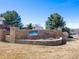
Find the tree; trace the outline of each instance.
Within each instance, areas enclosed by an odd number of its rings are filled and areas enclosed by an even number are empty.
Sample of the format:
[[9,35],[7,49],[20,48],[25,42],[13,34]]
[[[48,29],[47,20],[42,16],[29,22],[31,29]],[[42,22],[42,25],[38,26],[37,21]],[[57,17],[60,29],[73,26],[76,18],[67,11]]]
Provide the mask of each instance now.
[[6,25],[15,26],[16,27],[20,27],[21,28],[23,26],[21,22],[21,18],[20,17],[16,11],[6,11],[5,13],[1,14],[0,15],[0,16],[5,18],[4,23]]
[[28,24],[27,27],[28,29],[32,29],[33,28],[32,23]]
[[65,25],[65,21],[62,19],[64,18],[57,13],[53,13],[55,14],[51,14],[49,18],[48,16],[48,20],[46,22],[46,29],[52,29],[63,28]]
[[70,33],[71,29],[67,27],[63,27],[65,28],[62,28],[62,32],[68,32],[70,36]]

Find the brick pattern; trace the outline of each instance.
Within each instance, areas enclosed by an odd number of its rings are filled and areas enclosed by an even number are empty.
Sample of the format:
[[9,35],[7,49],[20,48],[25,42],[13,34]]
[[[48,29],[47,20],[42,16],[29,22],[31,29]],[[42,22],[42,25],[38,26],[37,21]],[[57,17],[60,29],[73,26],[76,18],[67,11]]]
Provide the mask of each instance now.
[[38,35],[36,36],[29,36],[27,33],[32,30],[20,29],[15,27],[11,27],[10,30],[10,38],[12,41],[13,42],[17,41],[15,40],[18,39],[16,40],[23,39],[35,39],[48,38],[52,37],[55,38],[60,38],[58,37],[62,36],[62,32],[61,31],[51,30],[38,30]]
[[[0,29],[0,40],[6,40],[10,42],[16,42],[16,40],[23,39],[40,39],[51,38],[49,37],[53,38],[51,37],[56,38],[58,38],[62,36],[62,32],[59,30],[60,31],[52,30],[38,30],[38,35],[36,36],[30,36],[29,37],[28,32],[33,30],[24,29],[20,29],[16,27],[10,27],[10,32],[9,32],[3,29]],[[10,34],[7,35],[6,33],[8,32]]]
[[[32,30],[24,29],[20,29],[16,27],[10,27],[10,31],[8,31],[4,29],[0,29],[0,39],[1,41],[5,41],[5,40],[10,42],[14,42],[13,43],[17,41],[15,40],[24,39],[43,39],[53,37],[54,38],[58,38],[62,36],[62,32],[61,31],[51,30],[38,30],[38,35],[36,36],[29,36],[27,33]],[[9,34],[6,34],[7,33]]]
[[0,41],[5,41],[5,30],[4,29],[0,29]]
[[6,40],[7,42],[11,42],[10,35],[6,35]]

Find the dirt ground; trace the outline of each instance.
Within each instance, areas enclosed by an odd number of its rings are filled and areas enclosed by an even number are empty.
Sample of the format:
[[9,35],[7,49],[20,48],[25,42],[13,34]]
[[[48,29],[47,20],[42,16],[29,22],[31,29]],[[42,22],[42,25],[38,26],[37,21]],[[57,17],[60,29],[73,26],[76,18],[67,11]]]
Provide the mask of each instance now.
[[31,45],[27,44],[29,45],[25,44],[20,44],[8,43],[0,42],[0,59],[79,59],[79,40],[75,40],[77,41],[71,41],[64,45],[58,46],[49,46],[35,45]]

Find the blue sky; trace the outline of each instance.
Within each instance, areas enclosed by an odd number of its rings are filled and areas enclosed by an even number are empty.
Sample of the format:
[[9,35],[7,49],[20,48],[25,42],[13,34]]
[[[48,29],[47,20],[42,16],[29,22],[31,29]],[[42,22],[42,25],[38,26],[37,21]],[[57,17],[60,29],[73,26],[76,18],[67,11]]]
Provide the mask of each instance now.
[[23,24],[26,25],[27,25],[27,24],[32,22],[34,24],[38,24],[44,27],[45,23],[45,22],[48,18],[48,16],[51,16],[49,15],[55,12],[59,13],[60,15],[64,17],[64,21],[65,20],[68,27],[73,28],[79,28],[79,0],[0,0],[0,13],[4,13],[5,11],[10,10],[10,11],[13,10],[17,11],[21,17],[22,19]]

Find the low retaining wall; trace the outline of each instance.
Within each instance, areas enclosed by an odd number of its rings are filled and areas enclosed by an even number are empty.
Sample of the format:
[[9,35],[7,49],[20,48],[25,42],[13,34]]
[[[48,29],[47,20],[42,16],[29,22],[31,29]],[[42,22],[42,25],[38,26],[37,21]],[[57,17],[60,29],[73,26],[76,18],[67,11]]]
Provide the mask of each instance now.
[[20,39],[22,40],[17,40],[16,43],[29,44],[41,45],[45,45],[52,46],[61,45],[66,44],[66,40],[64,39],[59,39],[47,40],[26,40],[22,39],[24,40]]

